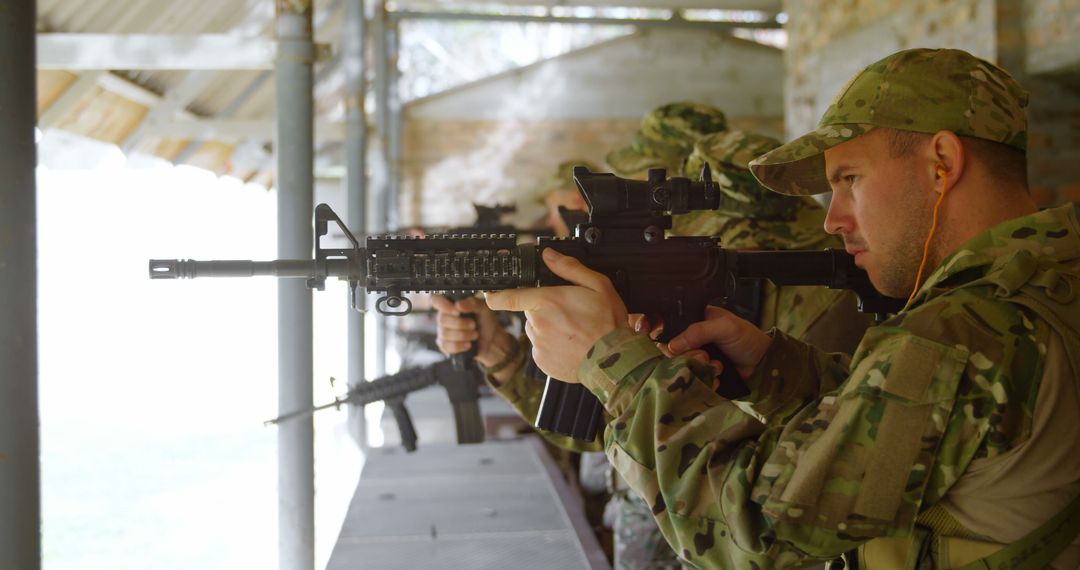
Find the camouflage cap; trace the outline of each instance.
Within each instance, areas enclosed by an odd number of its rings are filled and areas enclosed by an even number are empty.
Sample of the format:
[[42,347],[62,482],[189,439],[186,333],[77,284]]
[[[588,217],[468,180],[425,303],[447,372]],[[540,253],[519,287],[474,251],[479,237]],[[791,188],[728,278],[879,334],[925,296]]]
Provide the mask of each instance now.
[[749,161],[782,145],[779,141],[771,137],[740,131],[728,131],[705,136],[696,143],[685,165],[685,175],[696,180],[704,164],[708,163],[722,193],[719,211],[731,215],[752,217],[760,219],[788,220],[793,218],[795,210],[803,204],[801,200],[771,192],[759,184],[749,171]]
[[816,201],[807,197],[786,196],[772,192],[761,186],[749,171],[749,163],[752,159],[780,146],[780,142],[770,137],[739,131],[729,131],[706,136],[699,140],[686,163],[685,175],[696,179],[703,165],[708,163],[722,192],[720,207],[714,211],[691,213],[673,218],[673,233],[680,235],[706,235],[719,237],[724,246],[739,249],[798,249],[814,247],[829,238],[823,229],[825,211]]
[[640,130],[635,134],[634,143],[611,153],[604,159],[619,176],[633,176],[652,168],[664,168],[671,172],[679,172],[685,158],[692,150],[695,143],[705,135],[724,131],[727,127],[726,117],[722,111],[709,105],[689,102],[668,103],[652,110],[643,117]]
[[635,141],[630,145],[611,152],[604,158],[607,165],[617,174],[624,177],[635,178],[651,168],[664,168],[670,172],[679,172],[686,154],[679,147],[648,139],[639,132],[635,134]]
[[683,154],[690,153],[694,143],[702,137],[709,134],[723,131],[727,129],[726,117],[722,111],[709,105],[690,102],[679,102],[666,104],[656,108],[643,117],[641,131],[645,137],[654,141],[660,141],[680,148]]
[[582,159],[569,159],[559,163],[549,179],[545,181],[537,197],[538,201],[543,202],[544,196],[550,192],[556,190],[564,189],[569,190],[576,190],[576,186],[573,178],[573,168],[576,166],[584,166],[593,172],[598,172],[602,170],[590,161]]
[[913,49],[895,53],[869,66],[853,77],[834,99],[824,114],[816,130],[784,145],[751,162],[750,167],[755,177],[765,186],[780,193],[795,195],[819,194],[830,190],[825,174],[824,151],[879,127],[926,133],[933,133],[943,130],[1000,143],[1025,151],[1027,130],[1025,113],[1027,92],[1003,69],[961,50],[949,49]]
[[793,220],[765,220],[749,217],[728,215],[713,211],[701,211],[673,216],[672,234],[680,236],[708,236],[717,238],[723,247],[737,249],[778,250],[843,248],[843,241],[837,236],[825,233],[823,226],[826,214],[825,208],[808,197],[797,197],[806,203],[795,212]]

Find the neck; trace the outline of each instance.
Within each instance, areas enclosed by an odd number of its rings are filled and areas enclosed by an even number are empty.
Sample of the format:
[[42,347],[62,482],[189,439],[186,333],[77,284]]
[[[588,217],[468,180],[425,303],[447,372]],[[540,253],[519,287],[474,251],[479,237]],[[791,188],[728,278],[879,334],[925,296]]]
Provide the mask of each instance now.
[[1036,213],[1038,209],[1028,190],[1022,186],[1010,187],[1002,187],[987,180],[977,183],[958,184],[950,190],[942,207],[942,222],[938,223],[940,236],[936,238],[938,255],[934,255],[935,266],[969,240],[997,225],[1012,219]]

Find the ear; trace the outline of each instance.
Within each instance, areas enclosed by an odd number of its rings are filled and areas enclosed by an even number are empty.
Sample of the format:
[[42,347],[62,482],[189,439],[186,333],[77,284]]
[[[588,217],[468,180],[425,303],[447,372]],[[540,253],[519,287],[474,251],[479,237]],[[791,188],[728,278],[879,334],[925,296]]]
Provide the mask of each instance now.
[[950,131],[940,131],[933,136],[927,152],[929,153],[931,175],[935,183],[935,192],[944,192],[956,185],[964,173],[966,166],[966,152],[962,141],[959,136]]

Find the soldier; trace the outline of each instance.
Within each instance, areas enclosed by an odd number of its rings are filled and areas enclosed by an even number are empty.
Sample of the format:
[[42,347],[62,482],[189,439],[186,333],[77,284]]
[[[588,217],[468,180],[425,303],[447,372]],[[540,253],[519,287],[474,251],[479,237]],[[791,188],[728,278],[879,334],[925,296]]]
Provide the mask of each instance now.
[[[765,191],[749,173],[748,160],[781,144],[773,139],[736,130],[702,135],[694,131],[682,137],[654,147],[645,142],[656,137],[639,137],[634,146],[612,153],[608,158],[622,175],[645,174],[634,170],[681,162],[673,156],[661,154],[665,148],[682,148],[677,143],[684,140],[693,150],[686,162],[686,174],[695,176],[708,161],[724,194],[720,210],[675,217],[675,231],[681,235],[716,235],[725,246],[741,249],[815,249],[843,246],[840,240],[821,231],[826,211],[809,197],[789,197]],[[760,312],[755,319],[764,329],[774,326],[793,337],[809,339],[831,351],[851,353],[871,322],[857,311],[854,297],[848,293],[816,287],[776,287],[765,283],[761,297]],[[659,533],[650,508],[619,479],[609,474],[597,475],[596,471],[610,471],[610,463],[589,462],[589,454],[582,455],[582,484],[592,479],[608,480],[615,490],[609,514],[615,531],[614,555],[616,568],[678,568],[682,565]],[[488,380],[529,422],[535,418],[544,386],[533,375],[499,368]],[[680,125],[699,124],[669,110],[693,108],[698,117],[712,109],[702,105],[672,104],[660,108],[646,116],[644,123],[654,125],[650,132],[679,132]],[[446,315],[439,330],[445,342],[458,333],[451,328],[460,323],[485,346],[496,342],[487,340],[488,334],[500,334],[482,324],[475,333],[471,323]],[[544,436],[560,445],[586,452],[597,447],[548,432]],[[531,348],[526,337],[517,349],[523,353]],[[529,362],[523,354],[516,354],[520,362]],[[503,343],[509,347],[508,334]]]
[[[434,301],[440,313],[440,347],[448,354],[465,349],[469,343],[456,340],[463,333],[474,334],[478,344],[478,361],[483,367],[488,360],[495,364],[485,368],[487,381],[499,395],[508,401],[523,418],[534,424],[546,377],[527,356],[529,345],[526,337],[520,337],[515,344],[509,334],[497,327],[491,326],[493,315],[478,299],[468,299],[453,306],[441,300]],[[613,472],[606,458],[595,456],[603,454],[599,443],[586,443],[550,432],[543,432],[547,440],[564,449],[583,452],[579,480],[584,488],[595,493],[605,485],[613,494],[604,517],[614,532],[613,549],[614,567],[619,570],[677,570],[683,567],[677,556],[662,537],[647,505],[629,490]],[[644,176],[648,168],[665,168],[669,173],[678,174],[697,141],[711,134],[725,131],[727,124],[723,112],[711,106],[692,102],[676,102],[660,106],[645,115],[632,144],[608,154],[606,161],[620,175],[629,177]],[[585,210],[585,204],[579,192],[572,185],[572,166],[584,165],[593,171],[598,170],[583,161],[563,161],[545,189],[545,203],[548,207],[548,223],[562,237],[570,235],[569,227],[558,213],[558,205],[573,210]],[[479,318],[476,324],[456,317],[462,312],[475,312]],[[811,226],[819,239],[826,237],[817,222]],[[749,177],[745,161],[740,168]],[[816,303],[806,302],[807,309]],[[455,327],[466,327],[464,332]]]
[[668,344],[677,355],[712,341],[729,356],[752,393],[739,401],[724,400],[708,388],[715,370],[685,355],[666,359],[649,339],[627,328],[625,309],[607,279],[554,252],[545,253],[549,268],[580,287],[511,290],[487,295],[492,309],[526,311],[535,362],[555,378],[581,382],[601,399],[612,419],[605,433],[605,448],[615,467],[650,505],[666,538],[686,560],[701,568],[786,567],[833,559],[857,547],[860,568],[980,567],[1075,568],[1080,564],[1080,455],[1070,448],[1080,435],[1078,380],[1080,376],[1080,221],[1074,204],[1038,212],[1026,184],[1026,93],[1004,70],[961,51],[915,49],[896,53],[859,72],[834,99],[816,130],[753,161],[754,176],[771,189],[794,196],[834,191],[824,228],[840,236],[881,293],[911,297],[902,313],[866,334],[852,359],[826,354],[775,330],[768,334],[719,309]]
[[[781,145],[776,139],[741,131],[723,131],[695,137],[693,151],[679,171],[694,179],[708,162],[723,193],[719,210],[674,216],[672,233],[676,235],[718,237],[723,246],[738,249],[816,249],[842,247],[842,240],[821,230],[826,211],[816,201],[806,196],[790,197],[770,192],[761,187],[749,171],[748,163],[753,158]],[[818,287],[776,287],[766,281],[761,289],[759,309],[752,320],[765,330],[775,327],[793,337],[802,339],[825,350],[851,354],[872,321],[857,311],[856,299],[850,293]],[[663,545],[649,505],[636,494],[629,492],[621,477],[612,477],[615,487],[616,560],[646,559],[654,562],[663,559],[665,568],[677,568],[671,548]],[[620,175],[631,177],[645,174],[634,169],[662,167],[675,162],[669,155],[665,160],[662,150],[666,147],[650,148],[638,138],[633,147],[612,153],[607,159]],[[679,127],[655,119],[645,124],[663,125],[667,128],[652,128],[651,132],[679,132]],[[677,147],[670,134],[667,148]],[[645,151],[631,152],[634,147]]]

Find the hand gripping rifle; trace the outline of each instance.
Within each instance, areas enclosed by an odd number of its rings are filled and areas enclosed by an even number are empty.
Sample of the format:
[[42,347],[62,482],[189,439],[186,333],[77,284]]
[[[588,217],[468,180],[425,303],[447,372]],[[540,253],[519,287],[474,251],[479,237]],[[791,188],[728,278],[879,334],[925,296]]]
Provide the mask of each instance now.
[[[881,296],[844,251],[739,251],[722,248],[714,237],[664,237],[674,214],[717,209],[724,198],[706,166],[698,183],[682,177],[665,178],[664,169],[650,169],[648,180],[630,180],[575,167],[574,179],[589,207],[589,222],[577,225],[571,238],[537,238],[535,243],[517,245],[512,235],[444,235],[425,238],[370,237],[363,248],[329,207],[321,204],[315,210],[315,260],[242,261],[150,260],[151,278],[180,278],[266,275],[307,278],[309,287],[322,289],[327,276],[349,281],[354,308],[360,287],[381,294],[374,307],[382,314],[403,315],[412,309],[405,292],[463,292],[500,290],[509,288],[566,285],[539,258],[546,247],[579,259],[584,265],[609,277],[630,313],[644,313],[665,323],[660,341],[668,340],[704,317],[705,307],[733,297],[740,281],[770,279],[779,285],[818,285],[855,291],[861,311],[882,314],[899,311],[903,301]],[[594,439],[602,419],[602,406],[584,387],[548,379],[536,426],[587,441]],[[338,224],[352,243],[349,249],[323,249],[319,242],[331,220]],[[729,365],[720,384],[730,389],[729,398],[745,394],[745,385]]]
[[[417,435],[404,401],[408,394],[439,383],[446,389],[454,411],[454,419],[459,443],[473,443],[478,432],[482,442],[484,429],[480,413],[469,413],[473,408],[459,405],[463,401],[468,402],[470,394],[467,389],[462,389],[469,384],[456,381],[457,376],[449,359],[426,366],[407,369],[366,382],[351,388],[346,395],[336,398],[333,402],[286,414],[265,422],[266,425],[276,424],[298,418],[307,417],[319,411],[330,408],[340,409],[343,404],[362,406],[379,401],[384,401],[393,414],[397,423],[403,447],[409,452],[416,451]],[[474,388],[481,380],[478,376],[478,371],[472,370],[468,381]]]

